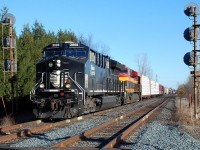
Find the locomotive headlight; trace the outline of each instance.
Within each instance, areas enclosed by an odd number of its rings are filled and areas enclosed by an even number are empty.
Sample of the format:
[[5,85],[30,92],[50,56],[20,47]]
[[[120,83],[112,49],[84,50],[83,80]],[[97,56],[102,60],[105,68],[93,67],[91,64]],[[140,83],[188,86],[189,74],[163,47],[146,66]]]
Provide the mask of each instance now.
[[66,88],[68,89],[72,86],[70,84],[66,84]]
[[58,68],[59,66],[60,68],[61,64],[56,64]]
[[58,58],[57,63],[61,63],[61,59],[60,61]]
[[44,84],[42,83],[38,86],[43,89],[44,88]]
[[61,66],[61,60],[58,59],[56,62],[56,66],[59,67]]
[[65,85],[68,90],[71,86],[70,81],[68,78],[66,81],[66,85]]

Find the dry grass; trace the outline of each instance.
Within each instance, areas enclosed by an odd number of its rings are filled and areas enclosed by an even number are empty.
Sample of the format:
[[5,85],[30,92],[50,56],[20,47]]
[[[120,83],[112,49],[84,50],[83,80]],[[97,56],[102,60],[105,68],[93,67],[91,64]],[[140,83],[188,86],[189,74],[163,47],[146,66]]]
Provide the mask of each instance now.
[[15,122],[13,118],[9,115],[3,118],[2,119],[0,123],[0,126],[3,127],[11,126],[15,124]]
[[[193,105],[190,109],[189,104],[189,103],[188,99],[184,98],[181,99],[181,106],[180,103],[180,98],[176,98],[175,103],[177,109],[176,111],[176,115],[175,115],[176,117],[177,123],[181,125],[183,127],[182,130],[188,133],[195,138],[199,140],[200,140],[200,118],[199,119],[195,119],[194,116],[194,107]],[[200,113],[199,116],[200,117]]]

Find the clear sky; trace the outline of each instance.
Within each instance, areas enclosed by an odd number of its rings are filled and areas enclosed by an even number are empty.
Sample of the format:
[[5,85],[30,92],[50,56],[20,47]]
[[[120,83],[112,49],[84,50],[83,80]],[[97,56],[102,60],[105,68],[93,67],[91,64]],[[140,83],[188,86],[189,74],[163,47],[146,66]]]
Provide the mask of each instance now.
[[[12,13],[16,18],[15,27],[18,35],[20,35],[24,25],[28,23],[31,27],[36,20],[43,24],[47,32],[48,30],[57,32],[59,29],[66,30],[72,29],[78,36],[81,32],[84,36],[92,35],[94,43],[102,43],[110,47],[109,55],[116,60],[124,64],[137,71],[137,60],[139,55],[146,54],[147,56],[154,75],[154,81],[157,77],[158,82],[168,87],[176,88],[179,84],[183,83],[187,80],[189,73],[192,69],[188,68],[183,61],[183,57],[185,53],[190,51],[194,48],[192,44],[184,39],[183,33],[186,28],[191,26],[193,22],[184,13],[184,7],[191,1],[185,0],[106,0],[0,0],[0,7],[7,6],[9,9],[9,13]],[[199,0],[193,0],[192,2],[200,5]]]

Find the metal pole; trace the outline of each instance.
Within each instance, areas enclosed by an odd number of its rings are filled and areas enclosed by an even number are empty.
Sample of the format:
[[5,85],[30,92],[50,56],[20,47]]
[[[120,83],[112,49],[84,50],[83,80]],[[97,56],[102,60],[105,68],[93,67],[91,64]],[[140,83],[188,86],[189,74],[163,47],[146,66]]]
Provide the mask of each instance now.
[[[197,64],[196,51],[196,39],[197,41],[196,36],[196,28],[197,16],[198,15],[194,14],[194,41],[193,39],[194,45],[194,51],[193,49],[194,55],[194,116],[197,120],[198,119],[197,108],[197,90],[196,75],[196,68]],[[196,7],[194,7],[194,12],[196,12]]]
[[9,19],[9,32],[10,44],[9,42],[10,46],[10,70],[11,76],[10,80],[11,84],[11,94],[12,108],[12,114],[14,114],[14,58],[13,47],[12,42],[13,44],[12,40],[13,36],[12,31],[12,21],[13,20]]
[[192,96],[193,95],[189,94],[189,103],[190,115],[191,121],[192,119],[192,115],[193,117],[192,112]]
[[14,61],[12,60],[14,60],[13,56],[13,52],[12,39],[13,35],[12,34],[12,22],[10,18],[9,26],[9,30],[10,44],[10,56],[11,68],[11,72],[10,70],[11,74],[11,79],[14,75],[14,65],[13,67]]
[[182,97],[180,97],[180,107],[179,105],[180,109],[180,115],[182,115],[181,112],[182,114],[181,107],[181,101]]
[[[199,81],[198,83],[199,79],[199,77],[196,82],[197,82],[197,110],[199,107],[199,93],[200,95],[199,86]],[[197,112],[198,114],[198,109]]]
[[[4,64],[4,47],[3,44],[4,46],[3,39],[3,23],[2,25],[2,40],[3,52],[3,62]],[[5,83],[5,70],[3,70],[4,80]],[[3,65],[3,66],[4,66],[5,65]]]

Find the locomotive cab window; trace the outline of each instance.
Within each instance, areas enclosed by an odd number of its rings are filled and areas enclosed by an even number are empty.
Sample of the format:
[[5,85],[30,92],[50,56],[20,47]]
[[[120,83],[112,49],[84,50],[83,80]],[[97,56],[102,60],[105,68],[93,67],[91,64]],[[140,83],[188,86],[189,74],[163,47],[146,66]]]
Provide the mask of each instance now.
[[59,56],[63,56],[64,54],[64,52],[62,51],[45,51],[44,53],[44,57],[48,57]]
[[86,58],[86,56],[87,58],[86,51],[77,51],[77,57],[82,58]]
[[65,55],[68,57],[77,58],[81,58],[79,59],[83,58],[87,58],[87,54],[86,51],[82,50],[67,50],[66,52],[65,50]]
[[75,50],[77,49],[74,49],[70,50],[56,50],[44,51],[44,57],[49,58],[47,57],[60,56],[65,56],[74,58],[78,59],[82,59],[87,58],[87,52],[84,50],[79,50],[81,49]]

